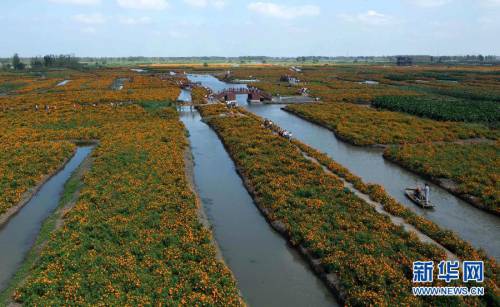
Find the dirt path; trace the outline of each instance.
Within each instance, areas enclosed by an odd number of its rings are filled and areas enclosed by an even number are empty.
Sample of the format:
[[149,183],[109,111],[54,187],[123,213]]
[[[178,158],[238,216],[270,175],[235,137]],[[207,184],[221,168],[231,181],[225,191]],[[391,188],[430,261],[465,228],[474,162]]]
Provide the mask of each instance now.
[[422,242],[431,244],[436,246],[444,251],[448,260],[459,260],[458,256],[453,253],[437,242],[416,228],[412,225],[408,223],[402,218],[395,216],[384,210],[383,205],[380,203],[374,201],[367,195],[358,190],[350,183],[344,179],[338,176],[329,170],[323,165],[318,161],[315,158],[311,157],[297,147],[301,151],[305,158],[322,167],[322,168],[326,173],[331,175],[342,181],[345,187],[347,188],[357,196],[373,207],[379,213],[388,216],[393,224],[403,227],[406,231],[415,233]]
[[425,173],[413,169],[401,162],[388,156],[384,155],[384,159],[399,166],[400,167],[429,181],[433,182],[433,183],[447,191],[451,194],[473,206],[481,210],[500,217],[500,213],[491,208],[485,206],[480,198],[474,195],[462,192],[459,187],[460,184],[453,180],[453,179],[441,177],[435,177]]

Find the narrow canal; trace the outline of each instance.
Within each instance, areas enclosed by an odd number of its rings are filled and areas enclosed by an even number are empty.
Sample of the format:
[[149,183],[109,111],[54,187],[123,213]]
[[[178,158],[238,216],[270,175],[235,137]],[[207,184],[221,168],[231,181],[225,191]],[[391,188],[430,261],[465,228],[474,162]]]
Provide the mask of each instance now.
[[337,306],[335,299],[320,279],[316,277],[302,258],[293,248],[289,247],[283,238],[270,227],[253,202],[236,171],[232,161],[215,132],[202,121],[198,112],[189,110],[189,106],[180,110],[181,119],[189,131],[189,138],[194,159],[194,176],[197,192],[201,199],[204,210],[212,227],[215,238],[221,250],[224,259],[235,276],[244,299],[251,306]]
[[25,257],[33,245],[37,237],[43,222],[57,207],[65,185],[70,176],[91,152],[94,146],[83,146],[78,148],[75,154],[59,173],[49,179],[25,206],[3,226],[0,230],[0,292],[5,289],[10,279],[15,273],[24,260]]
[[[354,146],[340,140],[329,130],[307,121],[282,110],[282,105],[247,105],[245,94],[238,98],[238,103],[259,116],[270,119],[278,125],[292,132],[295,138],[329,155],[332,159],[346,167],[355,174],[361,177],[365,182],[378,183],[385,187],[389,194],[416,213],[433,221],[444,228],[454,231],[462,238],[468,241],[475,247],[484,249],[488,254],[500,261],[500,245],[498,239],[500,235],[500,218],[482,211],[463,201],[434,184],[430,184],[432,201],[436,204],[436,208],[432,210],[426,210],[416,206],[404,196],[404,188],[411,187],[424,182],[423,178],[384,159],[381,150],[373,148]],[[197,75],[196,81],[201,81],[203,85],[210,87],[216,85],[217,90],[223,89],[225,83],[209,75],[202,76]],[[228,85],[232,88],[236,85]]]
[[128,78],[118,78],[114,80],[111,86],[111,89],[114,90],[119,91],[123,89],[125,82],[129,80]]

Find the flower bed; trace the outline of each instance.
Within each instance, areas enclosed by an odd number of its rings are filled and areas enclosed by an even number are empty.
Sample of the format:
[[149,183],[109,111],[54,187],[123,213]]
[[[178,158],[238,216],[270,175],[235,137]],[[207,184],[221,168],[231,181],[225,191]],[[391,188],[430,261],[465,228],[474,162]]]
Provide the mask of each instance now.
[[2,174],[0,181],[0,216],[10,208],[19,203],[25,193],[36,185],[49,175],[55,172],[75,151],[75,145],[68,142],[50,142],[46,141],[24,142],[7,142],[4,140],[0,145],[0,153],[0,174]]
[[[187,146],[185,131],[174,108],[161,108],[170,105],[163,100],[177,97],[179,89],[170,82],[141,77],[136,79],[137,83],[130,90],[140,94],[138,98],[149,98],[146,102],[119,104],[122,97],[110,89],[67,90],[62,93],[47,93],[40,97],[50,105],[50,111],[34,110],[30,94],[19,97],[4,97],[0,103],[8,107],[0,113],[1,141],[19,142],[20,149],[32,144],[40,144],[40,148],[52,144],[61,144],[39,155],[43,158],[53,152],[53,161],[60,160],[58,151],[65,152],[75,147],[67,141],[99,139],[99,144],[92,155],[93,162],[91,170],[84,176],[84,185],[73,209],[65,214],[63,227],[55,231],[43,247],[35,266],[31,268],[29,275],[17,288],[14,295],[15,301],[27,305],[55,306],[62,305],[211,305],[230,306],[243,304],[231,272],[217,257],[211,241],[211,234],[198,220],[198,208],[186,177],[184,159]],[[14,152],[28,169],[37,167],[25,150]],[[107,70],[96,72],[111,80],[124,72]],[[102,90],[110,97],[109,103],[103,104],[94,103],[102,99]],[[100,84],[99,80],[93,75],[87,84]],[[13,172],[18,176],[23,173],[16,165]],[[83,96],[90,104],[78,104]],[[159,92],[151,96],[151,90]]]
[[[339,179],[325,173],[321,167],[305,158],[295,144],[264,128],[260,119],[240,109],[238,114],[231,114],[219,106],[200,107],[202,114],[209,114],[208,123],[218,133],[250,189],[257,204],[271,222],[282,224],[292,244],[306,248],[318,259],[325,270],[338,276],[346,304],[380,305],[457,304],[461,303],[486,304],[478,298],[416,298],[411,293],[411,262],[420,259],[443,259],[444,252],[434,246],[420,242],[416,236],[391,223],[387,217],[378,213],[368,204],[347,190]],[[218,113],[226,116],[213,116]],[[488,299],[492,297],[491,288]]]
[[499,144],[419,144],[417,145],[407,145],[396,147],[390,147],[384,153],[384,157],[388,159],[396,162],[413,171],[424,175],[439,181],[443,178],[453,180],[456,186],[448,187],[455,193],[461,195],[472,195],[480,200],[473,203],[484,209],[500,215],[500,173]]
[[346,103],[320,103],[322,104],[288,105],[285,110],[332,130],[341,138],[355,145],[394,144],[413,143],[420,143],[432,141],[454,141],[460,139],[483,137],[498,138],[498,131],[492,130],[480,125],[451,122],[440,122],[428,119],[424,119],[396,112],[384,111],[379,111],[364,107]]

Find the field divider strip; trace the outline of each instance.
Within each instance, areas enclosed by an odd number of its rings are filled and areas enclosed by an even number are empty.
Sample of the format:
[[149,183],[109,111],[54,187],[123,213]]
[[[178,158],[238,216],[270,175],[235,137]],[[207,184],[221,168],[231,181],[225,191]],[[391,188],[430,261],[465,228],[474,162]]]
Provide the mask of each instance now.
[[[304,154],[315,159],[322,167],[327,169],[345,182],[352,184],[352,186],[362,193],[368,195],[369,199],[382,205],[383,210],[390,214],[401,219],[407,223],[415,227],[415,229],[425,235],[436,243],[428,242],[434,245],[440,246],[447,253],[448,257],[452,256],[466,260],[475,259],[484,261],[486,268],[486,274],[489,278],[488,285],[498,292],[498,282],[497,277],[498,265],[494,258],[490,257],[482,250],[477,250],[469,243],[461,239],[453,232],[449,230],[443,229],[435,223],[417,215],[394,199],[388,194],[382,186],[375,184],[365,184],[360,177],[353,174],[346,168],[336,162],[325,154],[300,141],[295,139],[289,140]],[[262,122],[262,118],[251,112],[244,109],[238,108],[239,112]],[[273,124],[270,129],[276,134],[281,128]]]
[[434,245],[438,247],[443,250],[446,254],[448,260],[457,260],[460,258],[445,247],[419,230],[414,226],[406,222],[403,218],[393,215],[385,210],[384,209],[382,204],[371,199],[370,196],[362,192],[354,187],[354,185],[343,178],[338,176],[332,172],[325,166],[316,159],[310,156],[306,153],[301,150],[301,151],[305,158],[321,166],[324,171],[328,174],[334,176],[338,179],[343,182],[345,187],[347,188],[357,196],[375,208],[378,213],[388,216],[393,224],[404,227],[404,230],[414,232],[421,241],[425,243],[429,243]]

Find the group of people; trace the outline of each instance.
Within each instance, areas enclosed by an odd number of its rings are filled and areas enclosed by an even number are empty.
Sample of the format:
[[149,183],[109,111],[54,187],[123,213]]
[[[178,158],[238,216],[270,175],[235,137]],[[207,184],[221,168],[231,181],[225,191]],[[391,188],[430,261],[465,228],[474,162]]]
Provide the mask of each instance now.
[[[45,105],[42,107],[41,105],[37,104],[35,104],[34,109],[34,111],[39,111],[43,109],[47,112],[49,112],[52,110],[57,110],[57,106],[55,105],[51,106],[49,105]],[[111,102],[109,105],[112,107],[117,107],[126,104],[131,104],[126,102],[121,102],[115,103]],[[74,110],[75,109],[79,108],[80,105],[74,103],[73,106]],[[93,104],[88,104],[88,106],[96,107],[98,105],[95,103],[91,103]]]
[[[292,134],[290,131],[283,129],[279,127],[276,127],[276,129],[279,135],[288,139],[291,139],[293,135]],[[275,128],[273,123],[271,120],[265,119],[264,122],[264,127],[270,129],[275,130]]]
[[[52,107],[48,105],[45,105],[44,108],[46,112],[50,112],[50,110],[51,108],[55,110],[57,109],[57,106],[52,106]],[[37,104],[35,104],[35,108],[34,106],[35,111],[39,111],[40,110],[40,106]]]
[[419,186],[417,186],[414,192],[414,196],[418,199],[420,200],[424,200],[426,205],[428,205],[430,202],[430,188],[428,184],[426,182],[423,189]]
[[273,126],[273,122],[271,120],[265,119],[264,122],[264,127],[267,128],[271,129]]
[[288,138],[286,139],[291,139],[293,135],[292,134],[290,131],[283,129],[279,128],[278,134],[283,137]]

